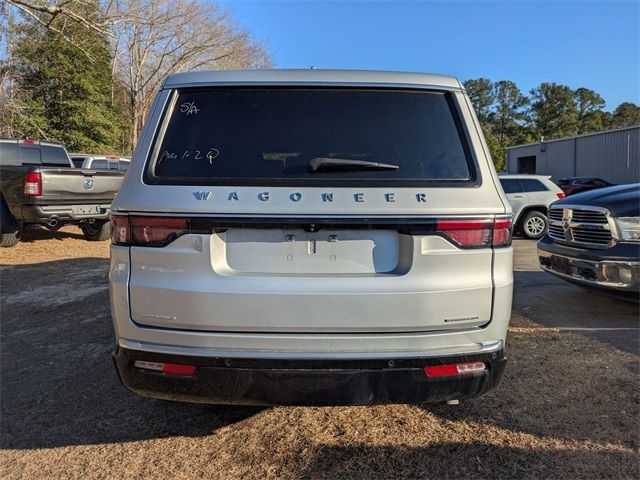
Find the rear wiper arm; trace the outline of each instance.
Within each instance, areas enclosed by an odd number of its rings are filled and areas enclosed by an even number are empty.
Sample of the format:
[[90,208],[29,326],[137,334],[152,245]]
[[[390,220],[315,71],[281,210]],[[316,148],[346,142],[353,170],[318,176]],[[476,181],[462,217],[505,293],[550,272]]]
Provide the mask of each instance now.
[[358,160],[335,158],[319,157],[311,160],[309,164],[310,170],[314,172],[321,169],[374,169],[393,170],[400,169],[398,165],[367,161],[365,160]]

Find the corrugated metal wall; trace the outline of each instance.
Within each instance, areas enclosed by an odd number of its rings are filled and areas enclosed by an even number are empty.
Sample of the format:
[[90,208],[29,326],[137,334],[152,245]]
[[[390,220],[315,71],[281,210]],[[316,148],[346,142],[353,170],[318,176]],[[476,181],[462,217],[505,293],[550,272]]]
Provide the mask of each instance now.
[[598,134],[574,137],[561,140],[535,144],[518,146],[511,148],[507,151],[507,169],[509,173],[518,173],[518,158],[536,155],[536,174],[550,175],[556,180],[563,177],[580,176],[591,176],[600,177],[612,183],[633,183],[640,182],[640,126],[631,128],[604,132]]
[[623,183],[640,182],[640,152],[638,148],[640,140],[640,127],[633,130],[614,131],[607,134],[590,136],[577,139],[577,154],[578,162],[576,172],[577,176],[597,176],[613,183]]

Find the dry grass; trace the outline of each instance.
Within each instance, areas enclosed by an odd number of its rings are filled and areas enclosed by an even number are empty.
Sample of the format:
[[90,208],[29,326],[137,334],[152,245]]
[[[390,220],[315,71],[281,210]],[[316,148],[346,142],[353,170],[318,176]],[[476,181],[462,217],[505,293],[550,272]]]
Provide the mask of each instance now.
[[57,231],[52,231],[42,227],[34,227],[26,230],[21,241],[17,246],[10,248],[0,248],[0,265],[12,265],[29,264],[69,258],[92,257],[109,257],[109,241],[91,242],[85,240],[80,229],[74,226],[66,226]]
[[[637,374],[632,371],[639,357],[579,335],[542,327],[514,312],[508,339],[509,362],[503,384],[494,392],[456,407],[445,405],[262,409],[190,405],[142,399],[123,391],[113,375],[107,354],[112,344],[105,291],[78,302],[64,305],[59,310],[70,322],[62,323],[45,308],[31,310],[18,322],[18,303],[7,305],[8,325],[3,325],[2,400],[2,444],[0,474],[2,478],[238,478],[324,478],[328,479],[425,478],[639,478],[640,391]],[[12,267],[17,282],[41,275],[40,266]],[[106,260],[96,259],[91,268],[106,268]],[[54,249],[57,259],[74,254]],[[56,369],[47,369],[47,362],[62,362]],[[103,273],[94,282],[105,281]],[[4,276],[5,288],[12,287]]]

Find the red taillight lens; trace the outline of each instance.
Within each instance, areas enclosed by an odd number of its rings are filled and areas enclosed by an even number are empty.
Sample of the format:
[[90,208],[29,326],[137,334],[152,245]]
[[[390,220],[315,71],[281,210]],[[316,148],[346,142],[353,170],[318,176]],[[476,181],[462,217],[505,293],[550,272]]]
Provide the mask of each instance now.
[[562,199],[566,198],[566,194],[563,192],[561,192],[556,194],[558,198],[558,199]]
[[22,142],[23,144],[32,145],[36,143],[35,140],[28,138],[26,138],[22,140]]
[[132,245],[139,246],[160,247],[165,246],[177,238],[189,232],[187,219],[183,218],[126,216],[116,215],[112,215],[112,243],[122,245]]
[[509,217],[504,219],[495,219],[493,226],[493,234],[492,245],[495,247],[502,247],[511,245],[512,239],[512,221]]
[[140,217],[132,216],[130,219],[132,243],[139,245],[150,246],[164,246],[187,232],[187,219],[183,218],[147,217]]
[[495,246],[508,246],[511,242],[511,219],[497,219],[493,220],[489,219],[452,219],[450,220],[437,220],[437,230],[442,233],[460,247],[473,248]]
[[486,364],[483,362],[473,362],[469,363],[465,363],[442,365],[424,367],[424,372],[426,376],[431,378],[469,374],[476,373],[486,370]]
[[42,183],[41,176],[40,172],[29,172],[25,174],[24,185],[24,195],[27,196],[37,197],[42,195]]
[[129,245],[131,240],[130,233],[129,219],[128,216],[122,215],[112,215],[111,220],[111,242],[114,244]]

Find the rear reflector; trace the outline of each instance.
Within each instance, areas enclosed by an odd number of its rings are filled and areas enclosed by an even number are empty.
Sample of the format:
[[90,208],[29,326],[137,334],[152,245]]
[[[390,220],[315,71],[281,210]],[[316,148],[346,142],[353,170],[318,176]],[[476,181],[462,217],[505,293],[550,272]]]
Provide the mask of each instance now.
[[486,364],[483,362],[474,362],[470,363],[466,363],[431,366],[424,367],[424,372],[427,377],[440,377],[460,375],[480,372],[486,370]]
[[135,360],[134,366],[141,369],[176,375],[193,375],[196,370],[196,365],[164,363]]
[[29,172],[25,174],[24,183],[24,195],[33,197],[42,196],[42,181],[40,172]]

